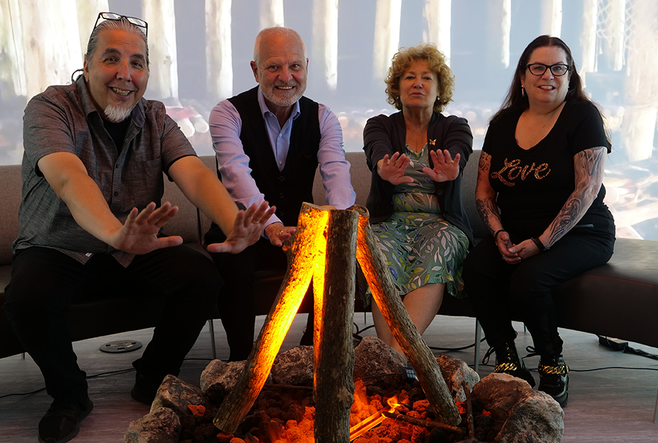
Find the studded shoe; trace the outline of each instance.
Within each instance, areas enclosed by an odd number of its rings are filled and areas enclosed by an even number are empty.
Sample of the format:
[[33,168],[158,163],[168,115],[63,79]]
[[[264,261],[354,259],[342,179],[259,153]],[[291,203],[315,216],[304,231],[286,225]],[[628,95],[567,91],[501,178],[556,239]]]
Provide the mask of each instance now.
[[513,342],[497,347],[495,347],[494,350],[496,354],[496,364],[494,372],[499,373],[505,373],[522,379],[528,382],[532,388],[535,386],[535,381],[532,375],[526,367],[522,359],[519,358],[517,351]]
[[568,397],[568,391],[569,379],[568,375],[569,369],[561,355],[550,357],[542,357],[539,364],[538,369],[540,377],[540,383],[538,389],[552,396],[563,408],[567,405]]

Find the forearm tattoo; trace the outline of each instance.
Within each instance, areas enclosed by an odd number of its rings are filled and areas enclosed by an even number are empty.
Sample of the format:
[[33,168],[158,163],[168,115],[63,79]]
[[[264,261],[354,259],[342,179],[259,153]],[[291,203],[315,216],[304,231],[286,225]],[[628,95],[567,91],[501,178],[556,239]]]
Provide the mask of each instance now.
[[476,199],[476,208],[480,217],[483,221],[489,231],[493,234],[494,230],[492,223],[491,224],[492,219],[496,219],[500,221],[500,219],[497,205],[492,197],[485,199]]
[[547,229],[548,237],[548,242],[547,247],[551,246],[561,238],[580,221],[598,194],[601,185],[604,170],[606,149],[605,147],[597,147],[579,152],[575,157],[575,189],[564,204],[559,213]]
[[[480,217],[486,225],[488,230],[493,234],[495,230],[492,224],[492,220],[498,220],[500,222],[499,210],[495,200],[495,195],[476,198],[476,208]],[[478,176],[477,178],[479,186],[489,188],[489,181],[490,161],[491,157],[487,152],[482,152],[479,161],[478,168]]]

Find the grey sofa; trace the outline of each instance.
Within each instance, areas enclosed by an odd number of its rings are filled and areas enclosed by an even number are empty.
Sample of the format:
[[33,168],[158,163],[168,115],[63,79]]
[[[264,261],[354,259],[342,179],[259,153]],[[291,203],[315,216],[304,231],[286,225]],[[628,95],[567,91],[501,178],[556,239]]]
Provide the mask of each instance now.
[[[591,270],[556,288],[555,297],[561,312],[560,327],[619,338],[658,348],[658,329],[655,325],[658,312],[658,274],[655,270],[658,259],[658,241],[619,239],[616,244],[614,256],[608,264]],[[72,306],[70,314],[73,340],[78,340],[153,326],[158,311],[156,300],[147,297],[127,298],[126,294],[107,293],[101,288],[85,300]],[[0,166],[0,200],[2,207],[0,214],[0,308],[4,302],[4,289],[9,280],[11,265],[11,243],[17,235],[17,213],[21,195],[20,166]],[[180,207],[180,212],[167,226],[167,233],[182,235],[189,246],[198,248],[210,222],[192,206],[174,184],[165,180],[165,195],[163,201],[168,200]],[[258,314],[267,314],[277,293],[283,277],[279,272],[260,271],[250,291],[256,296]],[[477,150],[469,161],[465,173],[463,198],[477,239],[489,234],[475,211],[474,192],[479,154]],[[346,154],[352,166],[352,182],[357,194],[357,203],[364,205],[369,190],[370,176],[363,152]],[[4,311],[0,309],[0,358],[23,352],[7,321]],[[438,315],[474,316],[467,301],[447,297]],[[314,191],[316,203],[324,204],[322,185],[317,179]],[[214,157],[201,157],[207,166],[214,169]],[[209,317],[217,318],[217,312],[210,312]]]

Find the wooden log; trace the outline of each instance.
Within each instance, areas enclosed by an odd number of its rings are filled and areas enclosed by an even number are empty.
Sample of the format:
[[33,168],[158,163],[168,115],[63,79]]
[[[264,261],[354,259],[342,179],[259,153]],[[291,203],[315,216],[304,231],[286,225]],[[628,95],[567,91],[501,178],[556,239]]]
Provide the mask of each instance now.
[[386,265],[378,243],[369,225],[369,215],[367,209],[361,206],[356,205],[351,208],[360,213],[357,241],[357,259],[366,278],[374,299],[388,324],[394,337],[399,344],[416,373],[422,388],[439,421],[456,427],[461,421],[461,417],[442,376],[436,359],[418,332],[398,294]]
[[275,358],[297,312],[312,278],[314,271],[313,266],[319,251],[323,249],[325,241],[324,232],[330,212],[305,203],[300,212],[296,234],[283,246],[288,259],[288,269],[274,304],[262,328],[246,364],[243,372],[233,388],[220,407],[213,421],[214,425],[224,433],[235,433],[241,421],[251,408],[266,381]]
[[405,415],[399,413],[386,411],[382,411],[382,414],[386,417],[406,422],[414,425],[419,426],[430,428],[440,428],[447,431],[461,434],[465,433],[463,429],[458,427],[448,425],[440,422],[415,418]]
[[323,266],[317,266],[313,278],[315,301],[315,323],[320,322],[314,339],[315,375],[314,379],[316,404],[314,431],[316,443],[345,443],[350,441],[350,415],[354,391],[353,373],[354,369],[354,348],[352,338],[352,330],[354,305],[356,258],[356,243],[358,228],[358,213],[354,211],[338,210],[331,210],[327,228],[326,257]]

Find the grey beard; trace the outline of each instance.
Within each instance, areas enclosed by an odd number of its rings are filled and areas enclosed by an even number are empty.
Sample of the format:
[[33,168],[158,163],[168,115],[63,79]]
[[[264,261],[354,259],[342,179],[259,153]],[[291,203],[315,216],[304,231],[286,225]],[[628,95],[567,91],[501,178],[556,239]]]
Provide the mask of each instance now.
[[126,108],[126,107],[112,105],[108,105],[104,110],[105,118],[111,122],[116,123],[120,122],[126,119],[131,114],[133,107]]

